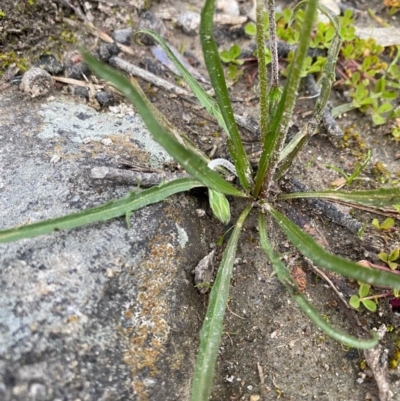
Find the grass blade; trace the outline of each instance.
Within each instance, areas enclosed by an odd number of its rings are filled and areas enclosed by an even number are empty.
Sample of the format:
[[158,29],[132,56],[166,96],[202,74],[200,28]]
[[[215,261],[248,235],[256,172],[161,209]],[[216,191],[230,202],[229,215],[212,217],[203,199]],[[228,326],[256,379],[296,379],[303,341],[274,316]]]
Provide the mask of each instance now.
[[91,223],[101,221],[105,221],[110,219],[128,214],[145,206],[162,201],[171,195],[177,193],[187,191],[193,188],[203,186],[200,182],[192,178],[182,178],[139,192],[131,192],[125,197],[121,199],[109,202],[103,205],[91,208],[84,211],[75,213],[65,216],[31,224],[11,229],[0,231],[0,243],[4,243],[26,238],[30,238],[50,233],[57,230],[71,229]]
[[237,189],[231,184],[223,179],[219,174],[209,169],[206,163],[200,156],[184,146],[177,139],[170,135],[168,129],[164,128],[154,116],[139,92],[135,88],[128,79],[108,66],[98,60],[87,52],[82,51],[85,61],[93,71],[98,75],[109,82],[125,95],[130,102],[134,105],[141,116],[144,122],[156,141],[190,174],[201,182],[206,186],[214,189],[222,193],[242,197],[247,196]]
[[305,233],[295,224],[285,216],[268,205],[267,209],[282,230],[297,249],[305,256],[314,262],[314,264],[335,272],[343,276],[359,281],[373,285],[382,286],[386,286],[400,290],[400,275],[395,274],[381,270],[367,268],[359,265],[353,262],[330,253],[318,245],[312,237]]
[[228,143],[240,182],[243,188],[248,191],[252,182],[252,170],[241,140],[234,116],[232,106],[230,100],[218,49],[213,34],[214,22],[213,24],[214,14],[214,8],[215,0],[206,0],[206,1],[201,13],[200,35],[205,63],[213,86],[214,92],[227,128],[229,132],[230,139]]
[[182,132],[177,129],[149,100],[136,80],[132,76],[130,79],[131,84],[135,87],[141,97],[148,107],[150,111],[153,115],[163,127],[183,145],[197,154],[208,164],[210,160],[201,150],[197,148],[195,144]]
[[228,299],[233,266],[236,254],[239,237],[245,220],[251,209],[249,205],[241,214],[236,224],[223,255],[222,261],[214,284],[210,296],[206,316],[200,334],[200,345],[196,363],[192,387],[191,401],[205,401],[209,399],[214,371],[223,329],[223,320]]
[[329,191],[298,192],[286,194],[282,194],[277,197],[280,199],[313,198],[323,198],[334,201],[339,201],[348,202],[365,206],[371,206],[380,207],[400,204],[400,188],[382,188],[374,190],[352,191],[351,192],[339,191]]
[[325,333],[337,341],[355,348],[366,349],[373,348],[378,342],[377,334],[372,332],[373,338],[368,340],[362,340],[337,330],[322,317],[301,292],[285,266],[274,251],[267,237],[265,225],[265,217],[261,212],[259,215],[259,229],[261,246],[270,261],[279,280],[285,287],[294,300],[308,317]]
[[153,38],[162,48],[181,74],[183,78],[197,98],[199,102],[206,110],[209,114],[216,118],[219,124],[230,138],[230,133],[226,125],[220,109],[216,102],[202,87],[186,69],[171,50],[166,42],[156,33],[147,29],[140,29],[135,32],[135,37],[139,34],[146,34]]

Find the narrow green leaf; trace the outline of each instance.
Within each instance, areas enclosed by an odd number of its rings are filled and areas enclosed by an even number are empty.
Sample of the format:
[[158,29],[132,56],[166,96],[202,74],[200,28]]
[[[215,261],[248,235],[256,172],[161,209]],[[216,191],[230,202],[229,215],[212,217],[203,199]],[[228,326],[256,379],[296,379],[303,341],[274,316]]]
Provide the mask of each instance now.
[[175,193],[187,191],[193,188],[203,186],[199,181],[191,178],[182,178],[139,192],[131,192],[125,197],[121,199],[109,202],[103,205],[91,208],[84,211],[57,218],[22,226],[21,227],[0,231],[0,243],[4,243],[14,241],[25,238],[30,238],[61,230],[74,228],[98,221],[104,221],[130,213],[143,207],[163,200]]
[[223,329],[223,320],[229,295],[230,283],[239,237],[245,220],[251,209],[249,205],[241,214],[237,222],[229,240],[222,259],[215,282],[211,291],[206,316],[200,334],[200,345],[196,363],[192,387],[191,401],[204,401],[208,400],[211,389],[214,371]]
[[150,101],[146,96],[139,84],[132,76],[130,82],[134,87],[137,91],[139,95],[143,100],[146,104],[150,111],[159,123],[159,124],[163,126],[166,131],[172,136],[180,143],[192,151],[197,154],[208,164],[210,160],[187,136],[186,134],[178,129],[167,119],[165,115],[160,112]]
[[300,151],[306,144],[312,135],[316,124],[311,124],[308,122],[306,122],[299,131],[282,151],[279,156],[278,163],[280,163],[274,177],[275,180],[279,180],[288,169]]
[[287,269],[273,250],[273,249],[267,237],[265,225],[265,217],[261,212],[259,215],[259,229],[261,246],[271,263],[278,278],[288,291],[290,295],[308,317],[325,333],[337,341],[352,347],[363,349],[373,348],[378,343],[378,338],[376,334],[372,332],[373,338],[368,340],[362,340],[345,333],[341,332],[336,329],[323,318],[300,291],[297,285],[290,275]]
[[215,94],[218,103],[226,125],[229,132],[230,141],[228,143],[229,147],[238,175],[239,180],[243,188],[248,191],[252,182],[252,170],[241,140],[234,116],[231,104],[217,45],[215,41],[213,33],[214,25],[214,10],[215,0],[206,0],[206,1],[201,13],[200,35],[205,63],[208,70]]
[[167,43],[156,33],[148,29],[140,29],[135,32],[135,37],[140,34],[145,34],[153,38],[161,46],[175,66],[181,74],[183,78],[197,98],[202,107],[204,107],[209,114],[215,118],[216,118],[219,124],[230,137],[230,132],[227,128],[219,107],[215,100],[211,97],[181,63],[170,49]]
[[288,78],[274,116],[270,123],[270,127],[263,146],[263,150],[260,159],[254,187],[253,196],[258,197],[262,189],[267,190],[272,181],[281,151],[288,131],[297,97],[297,93],[300,82],[303,65],[306,58],[310,40],[313,23],[315,19],[318,1],[316,0],[308,0],[299,42],[295,52],[294,58],[290,68]]
[[300,192],[279,195],[279,199],[313,198],[324,198],[329,200],[349,202],[366,206],[371,206],[380,207],[393,205],[400,202],[400,188],[380,188],[382,189],[357,191],[330,191],[332,190],[324,191]]
[[360,174],[365,168],[368,164],[371,159],[372,155],[372,154],[371,150],[368,150],[367,153],[366,157],[363,163],[357,165],[357,166],[354,171],[351,175],[347,180],[346,185],[350,185]]
[[[342,41],[340,35],[340,26],[338,18],[328,8],[319,3],[318,7],[331,21],[333,25],[332,40],[331,44],[329,48],[327,57],[322,75],[317,85],[320,87],[320,94],[315,105],[313,114],[311,118],[301,131],[302,133],[302,137],[295,138],[299,141],[295,144],[291,145],[290,152],[285,156],[286,158],[281,164],[278,171],[275,175],[275,179],[279,179],[290,166],[296,156],[306,144],[310,138],[314,135],[319,125],[330,96],[332,86],[335,81],[335,69],[339,52],[341,47]],[[293,18],[299,8],[305,6],[307,2],[303,1],[298,4],[293,11],[292,18]]]
[[334,118],[340,115],[356,109],[358,107],[356,107],[351,103],[347,103],[334,107],[331,112],[331,113]]
[[228,224],[231,218],[230,211],[230,206],[228,201],[225,195],[221,193],[211,189],[209,189],[209,200],[210,206],[215,216],[219,220],[224,224]]
[[237,189],[231,184],[223,179],[219,174],[209,169],[203,159],[194,152],[187,148],[175,138],[169,134],[168,130],[164,128],[154,116],[141,95],[131,83],[128,79],[116,71],[98,60],[87,52],[82,51],[85,61],[96,74],[108,81],[127,97],[127,98],[136,108],[153,137],[183,168],[206,186],[214,189],[222,193],[242,197],[247,196]]
[[352,279],[373,285],[382,286],[388,286],[392,288],[400,288],[400,276],[386,271],[364,267],[351,261],[330,253],[318,245],[312,237],[305,233],[290,220],[285,216],[268,205],[268,211],[273,217],[279,226],[296,248],[305,256],[313,261],[317,265]]
[[[339,20],[336,14],[333,13],[331,9],[330,9],[326,6],[320,3],[319,2],[318,7],[318,8],[322,13],[328,17],[334,28],[335,32],[339,32],[340,31],[340,27]],[[295,17],[296,13],[307,5],[307,0],[304,0],[295,5],[291,17],[290,24],[291,24]]]

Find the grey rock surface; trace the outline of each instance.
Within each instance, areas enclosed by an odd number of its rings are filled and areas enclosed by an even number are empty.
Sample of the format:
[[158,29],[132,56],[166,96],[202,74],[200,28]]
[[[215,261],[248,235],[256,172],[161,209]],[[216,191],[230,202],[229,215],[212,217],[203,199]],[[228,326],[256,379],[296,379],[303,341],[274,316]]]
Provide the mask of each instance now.
[[[198,292],[194,287],[190,271],[208,251],[205,228],[206,222],[197,216],[198,201],[192,197],[181,195],[137,212],[131,217],[131,229],[127,229],[123,218],[0,246],[0,401],[54,400],[174,400],[187,398],[203,309]],[[122,196],[132,188],[90,180],[89,171],[93,166],[116,162],[121,155],[157,166],[168,160],[168,156],[151,140],[137,115],[131,112],[100,113],[71,99],[28,100],[17,93],[0,94],[0,229],[7,228],[79,211]]]

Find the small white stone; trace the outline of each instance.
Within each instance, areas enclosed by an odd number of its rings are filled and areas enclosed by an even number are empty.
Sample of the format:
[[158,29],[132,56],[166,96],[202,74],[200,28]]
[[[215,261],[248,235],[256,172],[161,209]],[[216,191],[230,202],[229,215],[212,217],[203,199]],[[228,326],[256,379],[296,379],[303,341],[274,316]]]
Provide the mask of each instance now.
[[112,145],[113,142],[112,141],[110,138],[106,138],[101,141],[104,146],[108,146]]
[[51,157],[50,163],[55,164],[61,160],[61,157],[59,155],[55,154]]
[[199,217],[204,217],[206,213],[206,211],[202,209],[198,209],[197,208],[196,213]]
[[227,14],[233,16],[239,16],[240,14],[239,5],[237,1],[235,0],[218,0],[217,3],[217,7],[216,5],[217,10],[225,14]]
[[[339,3],[340,5],[340,0],[320,0],[319,3],[330,9],[331,12],[336,15],[340,15],[340,8]],[[329,18],[324,14],[319,11],[318,12],[318,22],[323,22],[321,23],[327,24],[330,22]]]

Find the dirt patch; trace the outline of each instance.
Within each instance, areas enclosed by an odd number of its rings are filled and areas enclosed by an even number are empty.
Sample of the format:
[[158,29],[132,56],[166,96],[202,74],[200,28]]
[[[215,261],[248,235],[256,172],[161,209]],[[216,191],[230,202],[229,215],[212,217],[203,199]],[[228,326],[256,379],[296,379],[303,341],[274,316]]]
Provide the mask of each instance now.
[[[241,239],[239,256],[233,277],[231,297],[225,323],[225,331],[218,362],[212,400],[247,400],[259,395],[266,400],[280,398],[290,400],[378,400],[378,389],[364,362],[365,358],[362,352],[346,349],[317,331],[290,300],[283,287],[271,276],[272,270],[258,246],[255,221],[250,220]],[[399,146],[387,133],[387,128],[373,128],[370,120],[355,112],[343,117],[339,124],[345,133],[344,139],[334,144],[322,132],[312,139],[293,167],[292,174],[313,189],[325,189],[340,175],[325,166],[330,164],[349,172],[353,171],[355,163],[365,155],[367,147],[373,150],[373,156],[360,187],[376,187],[381,181],[390,182],[399,178]],[[0,21],[1,71],[14,62],[22,70],[35,63],[40,54],[52,53],[61,60],[67,50],[76,49],[76,43],[80,42],[93,51],[100,40],[85,29],[76,12],[61,2],[5,0],[0,8],[5,15]],[[190,52],[199,63],[198,70],[205,75],[198,36],[189,36],[173,25],[179,10],[200,11],[202,1],[181,2],[172,0],[167,2],[105,2],[90,1],[74,5],[98,27],[109,33],[115,29],[138,26],[143,9],[150,4],[150,11],[162,17],[167,29],[166,39],[172,44]],[[400,336],[400,323],[385,301],[379,303],[379,312],[373,314],[346,310],[331,290],[307,268],[307,264],[277,235],[274,241],[281,244],[278,251],[287,254],[288,260],[298,260],[306,272],[306,291],[315,306],[335,325],[356,335],[364,335],[363,328],[372,329],[385,324],[393,329],[384,340],[384,347],[389,348],[389,358],[394,361]],[[214,123],[197,106],[183,98],[171,95],[145,82],[141,82],[150,99],[175,125],[188,134],[201,149],[218,157],[226,156],[225,137]],[[301,202],[294,202],[282,207],[298,209],[314,221],[320,233],[332,251],[356,261],[367,258],[373,262],[378,262],[377,253],[399,247],[400,233],[380,234],[368,227],[362,241],[345,229],[336,225]],[[250,84],[246,74],[231,89],[235,110],[240,115],[256,116],[258,104],[257,90],[254,84]],[[136,65],[155,65],[162,77],[175,82],[173,74],[158,66],[147,48],[132,45],[133,55],[125,58]],[[216,33],[219,43],[224,49],[234,42],[244,46],[250,41],[244,38],[240,26],[225,26]],[[295,115],[294,128],[301,126],[303,118],[313,107],[312,99],[298,103]],[[398,368],[390,371],[395,397],[400,397],[398,390],[400,375]],[[135,149],[131,152],[122,142],[115,145],[124,147],[124,160],[133,161],[138,157]],[[387,18],[380,1],[371,1],[368,6]],[[357,291],[357,284],[346,282],[345,295],[349,296]],[[369,224],[374,216],[367,212],[358,213],[357,218]],[[256,146],[254,135],[242,131],[247,137],[249,149]],[[225,227],[216,224],[214,228],[216,239],[224,233]],[[348,3],[364,12],[367,5],[359,1]],[[341,96],[333,94],[332,101],[339,104]],[[238,213],[241,208],[234,204],[233,214]],[[242,7],[251,7],[250,2],[242,2]],[[67,91],[67,87],[61,86],[59,90]],[[99,150],[93,148],[96,158]],[[137,364],[133,358],[128,364]],[[197,331],[191,335],[197,337]]]

